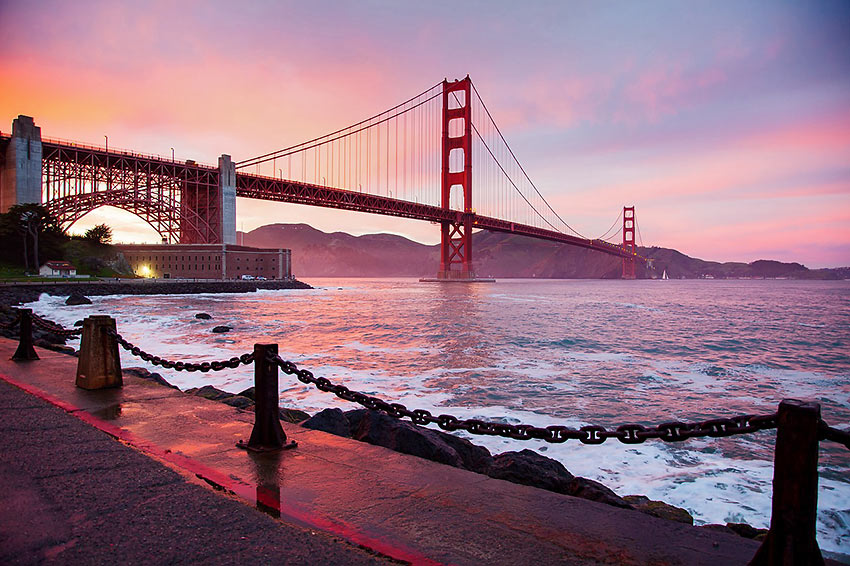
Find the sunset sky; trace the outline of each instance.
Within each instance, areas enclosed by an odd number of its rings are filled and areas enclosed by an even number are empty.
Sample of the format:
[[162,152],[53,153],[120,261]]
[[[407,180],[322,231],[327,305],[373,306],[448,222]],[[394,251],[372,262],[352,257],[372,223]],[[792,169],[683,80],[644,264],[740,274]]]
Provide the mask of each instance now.
[[[22,1],[0,0],[0,130],[7,134],[17,114],[32,115],[46,137],[69,139],[113,147],[165,155],[212,164],[225,152],[238,161],[322,135],[386,109],[442,80],[470,75],[526,170],[555,209],[583,234],[602,234],[626,204],[635,206],[644,244],[675,248],[691,256],[720,261],[783,260],[818,267],[850,266],[850,2],[731,1],[727,2],[443,2],[439,1],[267,2]],[[426,222],[239,199],[236,227],[247,230],[273,222],[305,222],[325,231],[398,233],[429,244],[439,241],[438,228]],[[106,220],[124,241],[157,241],[155,232],[131,215],[103,208],[80,222],[72,231]]]

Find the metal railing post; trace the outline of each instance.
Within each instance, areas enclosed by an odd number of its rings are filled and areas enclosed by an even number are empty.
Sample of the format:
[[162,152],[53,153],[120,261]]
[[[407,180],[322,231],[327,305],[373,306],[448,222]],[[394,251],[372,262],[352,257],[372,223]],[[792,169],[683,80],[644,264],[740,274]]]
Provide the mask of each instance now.
[[786,399],[780,403],[777,415],[777,436],[775,452],[772,509],[769,533],[751,561],[750,566],[824,565],[824,561],[816,540],[816,531],[819,437],[820,405],[814,402]]
[[278,366],[270,361],[269,357],[278,354],[278,344],[254,344],[255,393],[255,421],[251,436],[247,444],[241,441],[236,446],[256,452],[271,452],[294,447],[298,444],[294,441],[287,444],[287,438],[280,423],[278,377]]
[[20,314],[19,329],[19,344],[11,359],[14,361],[25,361],[38,360],[39,358],[33,347],[32,328],[32,309],[19,309]]
[[117,387],[121,387],[123,382],[118,345],[115,334],[116,330],[116,322],[112,317],[101,315],[94,315],[84,319],[76,377],[76,385],[81,388],[90,390]]

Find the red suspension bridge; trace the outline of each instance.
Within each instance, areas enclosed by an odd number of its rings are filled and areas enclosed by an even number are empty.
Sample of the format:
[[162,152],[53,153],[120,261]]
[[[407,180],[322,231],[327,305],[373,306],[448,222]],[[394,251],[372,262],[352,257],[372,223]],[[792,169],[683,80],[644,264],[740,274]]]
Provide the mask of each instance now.
[[441,225],[441,255],[438,278],[444,280],[475,280],[471,233],[479,229],[523,235],[595,250],[623,258],[623,278],[635,278],[635,262],[645,260],[637,254],[635,235],[638,230],[633,207],[626,207],[610,229],[599,237],[590,239],[576,231],[550,206],[511,149],[470,78],[442,82],[392,108],[350,126],[300,144],[235,163],[226,155],[220,156],[218,166],[87,145],[67,141],[42,138],[32,119],[23,115],[14,121],[12,136],[0,136],[0,210],[21,202],[42,202],[66,228],[96,208],[110,204],[142,217],[168,243],[235,243],[235,197],[241,197],[303,204],[423,220]]

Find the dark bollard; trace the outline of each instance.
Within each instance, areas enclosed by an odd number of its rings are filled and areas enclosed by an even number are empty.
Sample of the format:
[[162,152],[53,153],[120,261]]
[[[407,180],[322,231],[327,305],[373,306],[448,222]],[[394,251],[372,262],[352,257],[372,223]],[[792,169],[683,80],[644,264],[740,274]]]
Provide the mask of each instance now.
[[268,361],[268,356],[278,354],[278,344],[255,344],[254,349],[255,384],[255,423],[248,444],[241,441],[236,446],[256,452],[269,452],[292,448],[298,444],[294,441],[286,443],[287,438],[280,423],[279,409],[278,366]]
[[820,407],[818,403],[791,399],[780,402],[777,418],[778,425],[775,455],[771,522],[769,532],[750,564],[752,566],[824,565],[824,561],[816,540],[816,524],[818,472],[817,468],[819,447],[818,428],[820,417]]
[[103,315],[93,315],[83,320],[83,326],[76,378],[76,385],[81,388],[91,390],[116,387],[121,387],[123,382],[118,345],[115,335],[116,325],[114,318]]
[[25,361],[38,360],[39,358],[33,347],[32,328],[32,309],[18,309],[20,314],[19,329],[19,344],[11,359],[14,361]]

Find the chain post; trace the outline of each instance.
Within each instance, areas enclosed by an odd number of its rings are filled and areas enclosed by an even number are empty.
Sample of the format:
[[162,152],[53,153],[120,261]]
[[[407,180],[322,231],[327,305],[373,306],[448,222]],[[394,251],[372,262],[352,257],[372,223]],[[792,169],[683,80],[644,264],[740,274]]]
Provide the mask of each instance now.
[[778,425],[775,453],[772,508],[770,530],[749,566],[788,566],[802,564],[819,566],[825,564],[816,540],[816,530],[817,501],[820,404],[787,398],[780,403],[777,417]]
[[278,364],[271,362],[270,357],[278,355],[278,344],[254,344],[255,393],[255,423],[248,444],[241,441],[236,446],[255,452],[270,452],[293,448],[298,444],[294,441],[287,443],[287,437],[281,426],[279,409]]
[[39,358],[33,347],[32,329],[33,321],[32,309],[19,309],[20,314],[19,329],[19,344],[11,359],[14,361],[25,361],[38,360]]
[[76,377],[76,385],[81,388],[91,390],[115,387],[121,387],[123,383],[122,373],[116,335],[116,322],[112,317],[104,315],[94,315],[84,319]]

